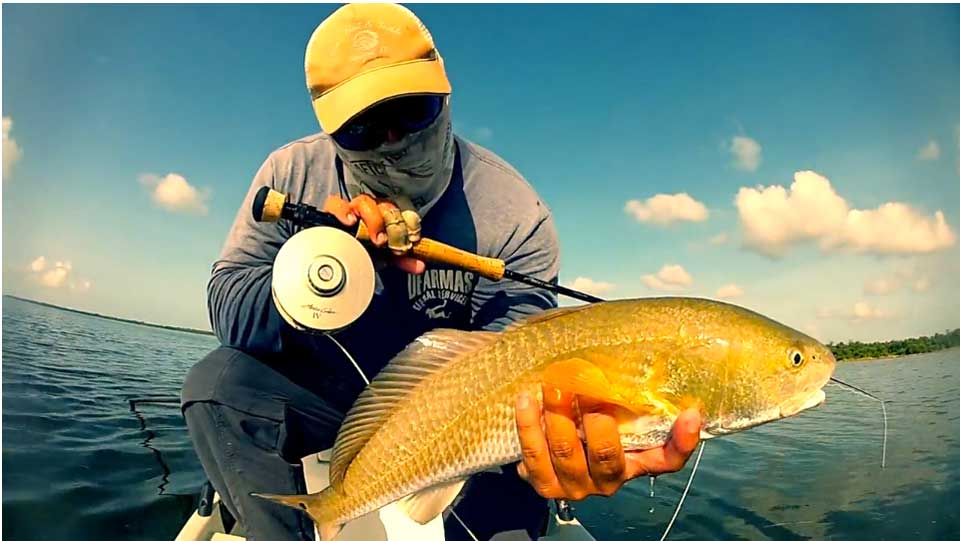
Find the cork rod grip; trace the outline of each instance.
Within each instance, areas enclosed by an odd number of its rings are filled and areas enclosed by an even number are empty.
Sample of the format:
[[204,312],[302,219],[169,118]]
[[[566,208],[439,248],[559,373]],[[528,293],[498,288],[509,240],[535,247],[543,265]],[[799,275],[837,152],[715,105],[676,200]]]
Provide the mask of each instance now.
[[475,272],[484,277],[494,281],[500,281],[504,275],[505,265],[504,261],[495,258],[485,257],[436,241],[424,237],[414,245],[411,251],[414,256],[425,261],[446,264],[466,270]]
[[[413,245],[411,252],[413,256],[426,262],[441,263],[457,267],[461,269],[475,272],[488,279],[498,281],[503,278],[505,269],[505,262],[495,258],[485,257],[427,238],[423,238]],[[360,221],[356,237],[359,241],[370,241],[369,234],[364,223]]]

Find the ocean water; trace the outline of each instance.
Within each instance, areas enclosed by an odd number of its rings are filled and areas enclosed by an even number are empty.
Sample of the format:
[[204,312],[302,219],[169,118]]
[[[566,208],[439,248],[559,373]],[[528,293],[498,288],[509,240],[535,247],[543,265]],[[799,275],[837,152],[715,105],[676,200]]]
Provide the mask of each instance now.
[[[129,408],[128,398],[147,396],[175,399],[187,369],[217,344],[212,337],[146,327],[86,316],[5,298],[3,302],[2,376],[3,540],[96,539],[172,540],[193,508],[203,476],[176,406],[145,404],[137,406],[148,430]],[[960,349],[894,360],[842,363],[836,375],[888,400],[889,427],[886,469],[880,469],[882,424],[879,403],[829,385],[825,405],[796,417],[731,436],[707,441],[699,471],[669,539],[960,539]],[[593,498],[573,504],[578,516],[597,539],[622,541],[660,538],[686,481],[693,459],[684,472],[656,479],[652,499],[648,479],[637,479],[611,498]]]

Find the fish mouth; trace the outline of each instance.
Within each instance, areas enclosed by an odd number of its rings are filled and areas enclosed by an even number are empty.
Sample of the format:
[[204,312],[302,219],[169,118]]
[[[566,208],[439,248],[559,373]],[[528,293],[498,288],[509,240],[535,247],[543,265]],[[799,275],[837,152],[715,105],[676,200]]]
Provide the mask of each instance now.
[[820,405],[825,401],[825,393],[822,389],[818,389],[808,395],[791,399],[780,405],[780,417],[785,418]]

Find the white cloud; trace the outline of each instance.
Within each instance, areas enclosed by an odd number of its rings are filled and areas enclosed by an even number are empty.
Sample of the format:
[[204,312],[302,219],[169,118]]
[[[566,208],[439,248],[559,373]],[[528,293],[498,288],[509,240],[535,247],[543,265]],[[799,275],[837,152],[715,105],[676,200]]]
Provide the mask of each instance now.
[[917,160],[930,161],[939,159],[941,153],[939,145],[936,140],[931,139],[928,143],[919,150],[917,154]]
[[13,137],[10,136],[13,122],[11,117],[2,117],[2,175],[5,180],[11,175],[14,165],[19,161],[23,154],[21,148]]
[[890,317],[888,313],[876,307],[872,306],[865,301],[859,301],[854,304],[852,312],[853,320],[860,320],[885,319]]
[[72,265],[69,261],[65,262],[57,261],[50,270],[40,271],[40,282],[45,286],[51,288],[59,288],[65,284],[72,270]]
[[868,320],[873,320],[888,319],[892,317],[891,313],[872,305],[865,301],[856,301],[851,309],[844,310],[840,309],[822,308],[817,311],[817,317],[820,319],[846,319],[856,322]]
[[141,175],[140,181],[149,191],[153,200],[157,205],[166,210],[173,212],[202,215],[206,215],[208,211],[206,202],[210,195],[208,189],[200,190],[190,184],[183,176],[172,173],[161,177],[151,174]]
[[67,261],[56,261],[53,265],[48,267],[46,257],[41,255],[32,261],[28,267],[32,277],[31,279],[46,287],[55,289],[66,288],[72,291],[79,291],[84,292],[89,290],[93,285],[91,281],[86,279],[81,279],[77,281],[70,278],[73,276],[73,267],[71,262]]
[[755,140],[749,137],[743,136],[736,136],[731,139],[730,150],[734,157],[733,165],[738,169],[746,171],[753,172],[757,170],[762,160],[762,146]]
[[573,282],[567,285],[569,288],[589,294],[598,296],[603,293],[613,290],[616,286],[610,282],[596,281],[587,277],[577,277]]
[[675,194],[658,194],[643,201],[637,200],[628,200],[623,210],[642,222],[650,222],[660,225],[668,225],[676,221],[685,221],[700,222],[706,220],[709,214],[705,206],[685,193]]
[[40,256],[33,260],[29,266],[30,270],[34,272],[39,272],[43,271],[46,267],[46,259],[44,256]]
[[721,233],[710,238],[708,242],[713,245],[720,245],[725,244],[729,241],[729,237],[727,233]]
[[928,274],[922,274],[910,268],[900,268],[894,272],[892,276],[881,277],[870,280],[864,285],[864,293],[868,295],[888,295],[907,287],[918,293],[924,293],[931,289],[933,282]]
[[689,287],[694,282],[691,276],[681,265],[673,265],[665,264],[656,275],[647,274],[642,277],[643,283],[652,289],[663,291],[678,291]]
[[749,188],[743,186],[737,194],[736,201],[747,247],[772,257],[783,255],[792,244],[816,240],[823,251],[847,250],[859,253],[892,254],[929,253],[954,245],[956,237],[939,209],[932,217],[923,215],[906,204],[898,202],[888,202],[875,209],[865,210],[851,209],[845,199],[838,195],[827,178],[811,171],[796,172],[789,191],[781,186]]
[[715,295],[719,298],[733,298],[740,297],[744,295],[744,290],[736,284],[731,283],[723,286],[718,289]]
[[900,288],[900,284],[898,280],[891,278],[881,277],[868,281],[864,286],[864,293],[870,295],[887,295],[894,292]]

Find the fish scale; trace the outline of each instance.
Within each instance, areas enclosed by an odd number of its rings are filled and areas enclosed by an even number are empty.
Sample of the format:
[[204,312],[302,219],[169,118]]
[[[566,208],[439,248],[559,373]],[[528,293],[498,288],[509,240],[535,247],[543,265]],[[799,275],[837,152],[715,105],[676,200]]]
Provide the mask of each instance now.
[[[617,410],[624,449],[643,449],[664,444],[677,413],[689,403],[700,409],[706,434],[725,434],[731,426],[742,428],[773,420],[760,415],[779,415],[778,405],[824,385],[833,371],[834,361],[828,349],[811,338],[749,310],[721,302],[688,298],[622,300],[548,311],[497,334],[444,330],[422,336],[377,376],[348,415],[334,449],[330,488],[317,495],[272,497],[286,504],[303,506],[321,526],[339,525],[408,495],[522,458],[515,422],[514,401],[522,390],[537,396],[544,380],[578,394],[585,389],[619,400],[631,409]],[[812,360],[802,369],[789,365],[790,352],[799,348]],[[388,397],[390,401],[378,412],[377,396]],[[346,471],[335,480],[334,471]]]

